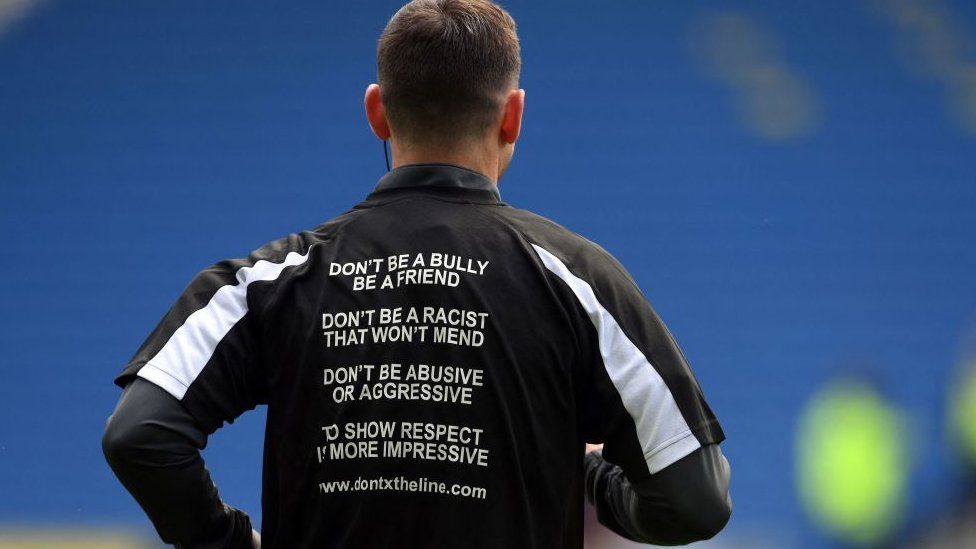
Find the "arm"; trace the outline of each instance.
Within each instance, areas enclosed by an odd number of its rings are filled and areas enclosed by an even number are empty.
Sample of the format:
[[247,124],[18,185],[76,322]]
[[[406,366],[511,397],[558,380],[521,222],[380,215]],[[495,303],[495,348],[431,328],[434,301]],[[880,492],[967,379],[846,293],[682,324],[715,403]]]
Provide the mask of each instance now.
[[243,548],[260,547],[253,544],[250,520],[246,513],[222,503],[199,451],[206,446],[207,437],[180,402],[161,388],[141,378],[135,378],[125,388],[115,411],[108,421],[102,442],[105,456],[116,475],[150,518],[163,541],[187,548]]
[[[102,438],[106,458],[118,477],[149,516],[163,540],[185,548],[252,547],[250,523],[245,514],[222,503],[199,454],[209,434],[259,404],[267,403],[269,364],[263,352],[262,329],[251,285],[278,280],[286,267],[301,264],[307,257],[308,247],[299,235],[292,235],[255,250],[247,258],[221,261],[198,273],[114,381],[125,390]],[[259,547],[260,540],[254,532],[253,547]]]
[[628,539],[674,545],[714,536],[728,520],[728,466],[717,446],[725,436],[678,344],[625,269],[611,255],[592,244],[559,255],[539,245],[534,246],[544,266],[564,283],[564,293],[577,313],[574,327],[580,349],[578,393],[579,397],[578,419],[583,440],[604,442],[601,452],[586,457],[586,494],[596,507],[601,522]]
[[599,522],[618,534],[634,541],[659,545],[679,545],[712,538],[724,527],[731,515],[731,499],[729,495],[729,465],[717,444],[704,446],[647,478],[635,483],[630,482],[619,467],[604,460],[599,449],[585,455],[585,487],[587,499],[596,509]]

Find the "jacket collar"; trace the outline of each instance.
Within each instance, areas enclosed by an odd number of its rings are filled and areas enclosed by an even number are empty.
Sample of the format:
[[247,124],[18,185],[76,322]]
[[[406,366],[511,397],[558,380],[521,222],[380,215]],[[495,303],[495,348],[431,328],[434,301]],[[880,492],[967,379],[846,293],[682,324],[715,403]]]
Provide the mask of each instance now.
[[451,164],[439,163],[402,165],[390,171],[381,178],[366,201],[370,201],[391,195],[410,190],[417,190],[427,193],[449,196],[473,202],[500,203],[500,194],[496,184],[486,176],[478,172]]

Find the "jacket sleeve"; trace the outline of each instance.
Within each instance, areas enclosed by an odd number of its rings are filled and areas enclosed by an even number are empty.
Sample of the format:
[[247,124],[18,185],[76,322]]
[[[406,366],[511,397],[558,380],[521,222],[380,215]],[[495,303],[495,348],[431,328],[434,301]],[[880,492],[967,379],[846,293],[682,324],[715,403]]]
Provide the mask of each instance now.
[[116,384],[123,387],[136,377],[152,382],[180,401],[206,433],[212,433],[225,422],[231,422],[244,412],[267,401],[271,364],[264,347],[260,295],[283,276],[287,269],[299,266],[308,259],[309,247],[299,235],[292,235],[259,248],[245,258],[220,261],[197,274],[115,380]]
[[[658,529],[667,525],[642,511],[676,504],[673,492],[659,490],[663,478],[702,474],[704,467],[672,466],[690,455],[691,464],[704,457],[714,458],[713,450],[699,451],[724,441],[724,434],[678,344],[623,266],[600,246],[588,242],[572,247],[533,245],[542,263],[565,287],[581,320],[580,347],[581,363],[577,371],[581,433],[586,442],[604,444],[601,457],[587,457],[588,492],[606,525],[630,539],[681,539],[679,532]],[[695,516],[673,517],[675,525],[694,523]],[[673,506],[673,513],[697,513],[692,509]],[[707,482],[700,478],[688,478],[687,482]],[[702,533],[688,531],[687,537]]]
[[118,478],[147,514],[163,541],[185,548],[214,549],[226,548],[235,549],[251,548],[251,523],[246,513],[222,503],[199,451],[206,446],[207,436],[179,401],[158,386],[138,377],[127,385],[114,412],[108,420],[102,442],[105,457]]
[[702,446],[722,442],[724,434],[678,344],[627,272],[610,254],[591,243],[569,253],[549,250],[536,244],[535,249],[546,268],[568,288],[576,310],[584,320],[579,323],[588,328],[580,334],[582,355],[579,371],[583,436],[587,442],[604,444],[603,457],[621,467],[632,482],[647,478]]
[[679,545],[712,538],[722,529],[730,518],[732,506],[729,491],[729,466],[719,447],[711,444],[702,447],[644,480],[632,483],[618,466],[604,460],[599,451],[588,453],[585,458],[585,487],[587,500],[595,507],[599,522],[620,535],[635,541],[660,545]]

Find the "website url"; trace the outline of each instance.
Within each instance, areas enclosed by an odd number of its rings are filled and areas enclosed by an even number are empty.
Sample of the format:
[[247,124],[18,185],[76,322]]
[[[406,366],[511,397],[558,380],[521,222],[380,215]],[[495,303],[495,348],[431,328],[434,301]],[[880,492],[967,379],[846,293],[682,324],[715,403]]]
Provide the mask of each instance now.
[[483,487],[478,487],[459,484],[450,484],[430,480],[425,477],[414,479],[399,476],[390,478],[382,477],[367,479],[360,477],[354,480],[331,481],[319,483],[319,492],[324,494],[357,491],[394,491],[442,494],[475,499],[487,499],[487,489]]

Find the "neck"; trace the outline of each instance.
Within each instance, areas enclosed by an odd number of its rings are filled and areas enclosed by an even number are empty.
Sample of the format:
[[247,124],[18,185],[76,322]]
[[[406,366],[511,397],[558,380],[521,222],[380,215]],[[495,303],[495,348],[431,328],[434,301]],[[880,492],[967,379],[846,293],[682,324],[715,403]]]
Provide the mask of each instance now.
[[414,164],[443,163],[456,165],[482,174],[497,183],[499,172],[499,160],[497,151],[493,153],[486,147],[469,147],[453,149],[430,149],[419,147],[405,146],[399,143],[395,139],[391,139],[392,164],[393,168]]

